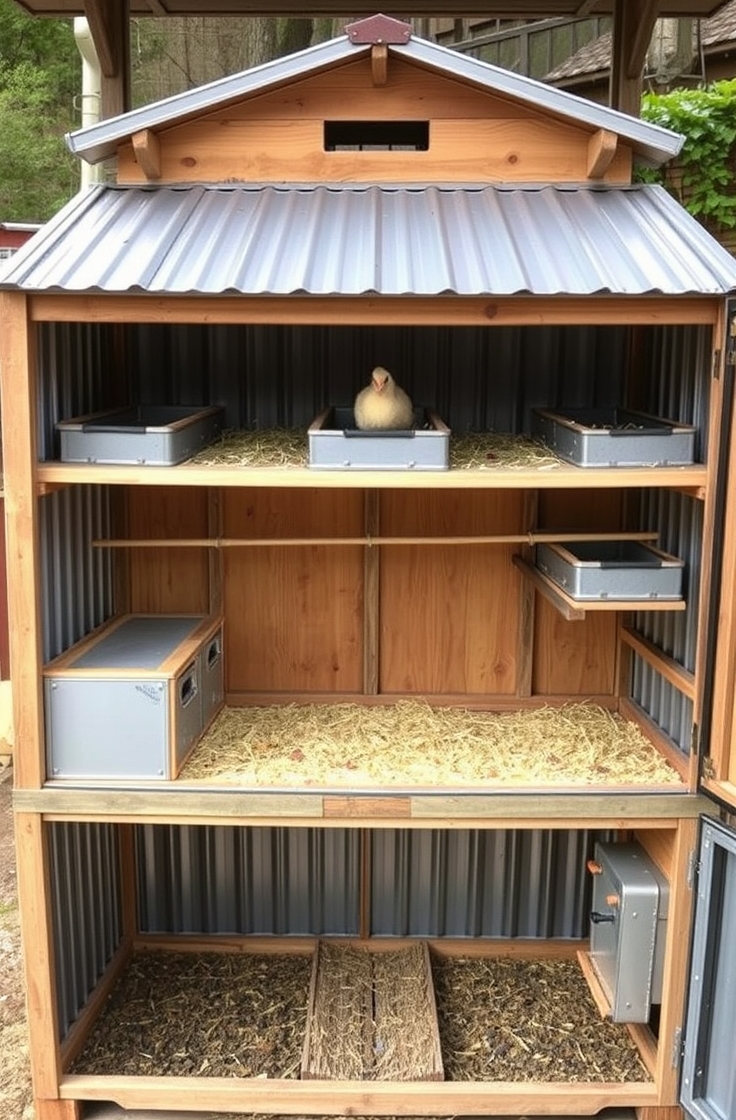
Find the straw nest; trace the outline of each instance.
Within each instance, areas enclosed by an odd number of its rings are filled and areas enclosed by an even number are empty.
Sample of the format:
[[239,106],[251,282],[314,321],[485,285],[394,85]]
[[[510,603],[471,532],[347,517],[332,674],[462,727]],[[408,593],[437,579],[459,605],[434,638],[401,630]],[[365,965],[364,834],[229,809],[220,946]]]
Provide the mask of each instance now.
[[136,954],[114,989],[74,1066],[74,1072],[94,1074],[298,1078],[306,1027],[311,961],[309,956],[270,954],[183,953],[158,951]]
[[675,786],[681,779],[634,724],[595,704],[583,703],[499,713],[433,706],[421,700],[408,700],[385,706],[348,703],[295,705],[223,709],[198,745],[181,775],[183,781],[232,783],[258,787],[486,787]]
[[[200,466],[227,466],[261,468],[295,468],[308,466],[308,438],[305,429],[259,429],[255,430],[229,430],[189,459],[190,464]],[[496,432],[450,435],[450,468],[459,470],[532,469],[548,470],[561,466],[560,460],[545,446],[528,437]]]
[[574,960],[474,959],[444,958],[433,961],[440,1033],[446,1079],[455,1081],[608,1082],[646,1081],[651,1080],[625,1025],[601,1019],[578,964]]
[[305,1062],[305,1076],[335,1080],[390,1080],[394,1081],[442,1079],[431,983],[424,946],[418,944],[396,951],[372,952],[366,949],[320,943],[318,955],[318,966],[313,1011],[309,1026],[308,1050]]

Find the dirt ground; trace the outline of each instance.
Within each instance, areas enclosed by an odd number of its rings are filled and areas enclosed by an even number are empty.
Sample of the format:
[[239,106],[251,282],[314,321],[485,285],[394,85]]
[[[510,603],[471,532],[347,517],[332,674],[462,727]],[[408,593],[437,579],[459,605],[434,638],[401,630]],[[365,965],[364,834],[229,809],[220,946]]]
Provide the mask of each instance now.
[[2,1057],[2,1074],[0,1078],[0,1117],[4,1120],[31,1120],[34,1113],[31,1099],[24,989],[23,982],[11,804],[12,772],[9,768],[0,766],[0,1053]]

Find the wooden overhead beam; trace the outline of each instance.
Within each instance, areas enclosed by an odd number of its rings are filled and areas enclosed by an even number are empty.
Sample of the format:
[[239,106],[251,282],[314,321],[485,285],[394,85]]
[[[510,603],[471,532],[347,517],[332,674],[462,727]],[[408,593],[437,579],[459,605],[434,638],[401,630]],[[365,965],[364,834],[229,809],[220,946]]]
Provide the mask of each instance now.
[[612,61],[610,85],[610,101],[611,107],[638,117],[640,113],[642,85],[642,76],[646,54],[652,35],[658,12],[659,0],[614,0]]
[[84,10],[101,67],[101,117],[106,118],[116,116],[129,110],[131,106],[130,89],[130,65],[129,0],[84,0]]

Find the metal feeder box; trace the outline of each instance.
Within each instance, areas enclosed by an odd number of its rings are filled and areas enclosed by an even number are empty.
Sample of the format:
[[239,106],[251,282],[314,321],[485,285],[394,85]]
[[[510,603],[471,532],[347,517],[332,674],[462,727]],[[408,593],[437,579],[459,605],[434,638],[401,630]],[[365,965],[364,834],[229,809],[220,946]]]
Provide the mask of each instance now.
[[643,849],[636,843],[599,843],[595,847],[595,857],[589,868],[593,874],[590,957],[595,973],[610,1004],[612,1020],[618,1022],[648,1022],[652,1004],[661,1003],[669,887],[665,878]]
[[128,615],[109,623],[50,663],[44,669],[44,686],[48,769],[50,778],[174,780],[202,733],[222,705],[224,696],[221,622],[201,616]]
[[562,414],[540,409],[532,411],[532,433],[562,458],[580,467],[612,467],[681,466],[693,464],[696,428],[634,411],[615,408],[602,409],[567,410]]
[[572,598],[583,601],[618,600],[625,601],[680,600],[682,596],[682,580],[684,561],[642,542],[625,540],[584,541],[561,544],[539,544],[536,548],[536,566]]
[[168,466],[175,465],[189,458],[216,438],[221,429],[224,411],[221,407],[189,407],[142,405],[128,408],[90,414],[57,422],[56,427],[60,435],[60,456],[62,461],[71,462],[127,465]]
[[344,470],[447,470],[449,466],[449,443],[450,429],[431,409],[415,410],[413,429],[409,430],[386,430],[364,431],[356,427],[352,408],[330,407],[319,415],[309,427],[309,466],[314,468]]

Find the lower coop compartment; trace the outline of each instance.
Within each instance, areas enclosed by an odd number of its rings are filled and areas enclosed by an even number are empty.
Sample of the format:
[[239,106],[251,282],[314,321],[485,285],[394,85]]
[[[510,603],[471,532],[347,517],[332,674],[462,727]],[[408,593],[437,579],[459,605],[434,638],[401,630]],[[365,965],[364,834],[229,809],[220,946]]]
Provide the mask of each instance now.
[[[612,841],[613,832],[578,829],[437,830],[79,824],[50,824],[64,1097],[114,1101],[125,1107],[181,1107],[184,1093],[195,1091],[202,1107],[278,1113],[395,1115],[496,1114],[556,1110],[592,1114],[609,1105],[655,1105],[660,1099],[656,1007],[650,1024],[620,1024],[601,1014],[581,965],[581,950],[587,949],[592,892],[589,864],[599,844]],[[678,832],[674,824],[653,834],[664,864]],[[60,904],[73,882],[79,906],[74,913]],[[136,900],[135,929],[127,896],[134,879]],[[95,866],[100,850],[109,853],[105,865]]]

